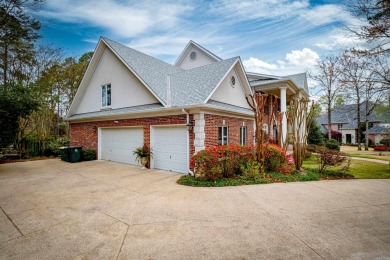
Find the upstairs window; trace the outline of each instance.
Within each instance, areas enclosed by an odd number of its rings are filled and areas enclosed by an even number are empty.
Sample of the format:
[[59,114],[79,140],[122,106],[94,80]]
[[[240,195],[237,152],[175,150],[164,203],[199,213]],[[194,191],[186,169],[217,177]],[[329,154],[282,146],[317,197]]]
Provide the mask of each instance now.
[[111,106],[111,84],[107,84],[102,86],[102,108]]
[[336,125],[338,126],[338,130],[342,130],[342,126],[344,125],[341,124]]
[[240,127],[240,145],[241,145],[245,146],[246,144],[246,129],[247,131],[246,127]]
[[227,145],[228,143],[228,127],[226,126],[222,126],[218,128],[218,144],[221,145]]

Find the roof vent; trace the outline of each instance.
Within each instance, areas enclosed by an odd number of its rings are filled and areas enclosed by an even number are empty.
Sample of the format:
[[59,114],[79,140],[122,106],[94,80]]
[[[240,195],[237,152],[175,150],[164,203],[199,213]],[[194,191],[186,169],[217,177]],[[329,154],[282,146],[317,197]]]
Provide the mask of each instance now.
[[197,57],[197,55],[195,51],[192,51],[190,54],[190,59],[191,61],[195,61]]
[[236,82],[235,78],[233,75],[231,78],[231,86],[234,87]]

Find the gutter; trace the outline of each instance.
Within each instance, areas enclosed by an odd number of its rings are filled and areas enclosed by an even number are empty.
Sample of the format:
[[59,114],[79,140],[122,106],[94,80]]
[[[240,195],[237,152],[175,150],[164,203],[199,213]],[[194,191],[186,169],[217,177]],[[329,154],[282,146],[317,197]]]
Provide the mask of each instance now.
[[[187,111],[190,109],[208,109],[229,114],[234,115],[249,117],[253,118],[253,112],[248,110],[248,113],[240,112],[235,111],[218,107],[213,105],[207,104],[200,104],[198,105],[183,106],[175,107],[163,107],[155,109],[152,109],[144,111],[138,111],[127,113],[114,114],[106,115],[99,116],[99,115],[95,116],[91,115],[90,117],[76,119],[66,118],[65,121],[72,122],[90,122],[106,120],[110,120],[129,119],[129,116],[133,116],[136,118],[143,115],[148,116],[152,114],[151,116],[159,116],[155,113],[179,113],[183,112],[183,109]],[[99,112],[101,111],[96,111]]]

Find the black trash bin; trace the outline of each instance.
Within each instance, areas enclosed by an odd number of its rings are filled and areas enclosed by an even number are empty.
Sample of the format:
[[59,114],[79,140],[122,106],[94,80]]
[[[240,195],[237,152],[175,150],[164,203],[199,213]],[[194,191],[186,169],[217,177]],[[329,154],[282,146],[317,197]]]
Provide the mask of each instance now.
[[81,160],[81,156],[82,146],[71,146],[67,147],[61,147],[60,150],[61,156],[61,160],[72,163],[80,162]]
[[69,149],[68,154],[69,162],[73,163],[80,162],[81,160],[81,158],[82,146],[70,146]]
[[69,147],[60,147],[59,150],[60,150],[61,160],[64,161],[69,162]]

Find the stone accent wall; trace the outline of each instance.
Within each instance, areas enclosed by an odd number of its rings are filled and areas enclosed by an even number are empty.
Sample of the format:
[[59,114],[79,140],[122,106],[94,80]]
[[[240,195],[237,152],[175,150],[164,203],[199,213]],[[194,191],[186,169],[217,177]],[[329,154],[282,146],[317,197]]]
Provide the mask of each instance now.
[[228,144],[240,144],[240,127],[245,126],[247,127],[247,132],[246,145],[253,145],[254,135],[254,120],[233,117],[217,115],[209,114],[204,114],[205,127],[204,131],[205,133],[205,137],[204,144],[205,148],[213,147],[218,145],[218,127],[223,126],[223,125],[228,126]]

